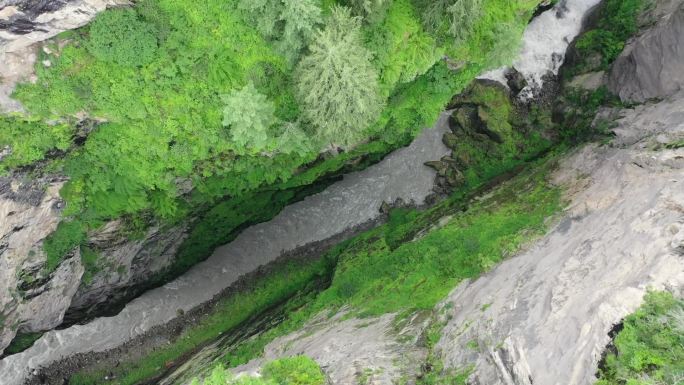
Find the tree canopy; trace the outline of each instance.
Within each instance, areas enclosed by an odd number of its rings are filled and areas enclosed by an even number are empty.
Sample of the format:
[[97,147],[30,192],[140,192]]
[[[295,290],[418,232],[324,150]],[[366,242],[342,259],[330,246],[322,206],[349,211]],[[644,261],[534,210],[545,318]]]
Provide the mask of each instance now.
[[361,17],[352,16],[349,8],[336,6],[332,8],[328,23],[324,29],[318,31],[314,40],[309,47],[310,53],[302,59],[298,66],[296,74],[296,92],[301,105],[304,118],[317,129],[317,133],[322,139],[339,144],[347,145],[359,138],[359,133],[377,118],[383,106],[383,102],[379,96],[377,72],[371,64],[372,55],[364,46],[361,39]]
[[235,144],[237,149],[246,149],[256,152],[262,151],[269,148],[269,142],[272,135],[268,132],[272,126],[276,121],[274,104],[268,100],[266,96],[258,92],[251,82],[244,87],[238,90],[233,90],[229,93],[221,97],[224,103],[222,124],[230,129],[231,137]]
[[92,23],[88,47],[91,53],[97,58],[104,61],[112,62],[126,66],[139,66],[151,62],[154,58],[157,48],[156,30],[152,25],[139,19],[136,12],[130,9],[117,9],[100,14]]

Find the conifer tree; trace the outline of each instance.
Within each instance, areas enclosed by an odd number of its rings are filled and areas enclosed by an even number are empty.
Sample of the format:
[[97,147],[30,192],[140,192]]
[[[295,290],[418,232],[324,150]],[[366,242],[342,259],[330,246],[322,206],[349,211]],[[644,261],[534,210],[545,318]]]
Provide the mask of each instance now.
[[240,0],[238,7],[245,12],[250,21],[264,37],[274,42],[279,52],[286,57],[291,65],[295,64],[301,53],[302,49],[308,45],[317,27],[322,21],[321,0]]
[[382,102],[379,96],[377,74],[371,63],[371,53],[363,46],[361,38],[361,18],[352,16],[349,7],[333,7],[326,27],[318,32],[313,42],[309,47],[310,53],[301,60],[296,71],[296,92],[302,108],[303,115],[317,130],[318,137],[326,141],[344,145],[352,144],[359,137],[359,133],[377,118],[382,108]]
[[387,10],[391,4],[392,0],[349,0],[349,6],[351,7],[354,14],[364,17],[365,20],[370,23],[381,20],[384,17]]
[[258,152],[266,150],[270,147],[271,137],[270,130],[272,126],[276,121],[274,104],[268,100],[266,96],[258,92],[251,82],[241,89],[237,90],[233,90],[228,94],[221,96],[224,104],[222,125],[230,129],[230,134],[238,149],[247,149],[253,152]]
[[419,7],[422,11],[423,24],[427,30],[438,34],[445,35],[456,44],[463,42],[469,38],[477,21],[482,14],[482,0],[418,0]]

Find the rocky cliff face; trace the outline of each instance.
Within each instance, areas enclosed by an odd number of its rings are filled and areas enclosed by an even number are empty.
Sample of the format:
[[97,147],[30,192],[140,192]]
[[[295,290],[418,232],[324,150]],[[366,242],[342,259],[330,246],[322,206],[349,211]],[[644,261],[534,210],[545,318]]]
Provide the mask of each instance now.
[[447,368],[474,368],[469,383],[494,385],[569,384],[587,384],[593,382],[598,362],[609,339],[608,333],[615,324],[638,307],[647,288],[668,289],[680,294],[684,283],[684,260],[681,250],[684,240],[684,179],[684,149],[667,149],[667,144],[676,142],[684,136],[684,97],[626,111],[615,131],[618,135],[612,147],[590,145],[564,160],[555,176],[556,182],[566,186],[570,203],[564,218],[547,236],[524,253],[503,263],[490,273],[475,281],[464,283],[451,294],[445,303],[447,322],[437,349]]
[[13,52],[37,42],[47,39],[63,31],[80,27],[86,24],[98,13],[111,6],[130,4],[128,0],[0,0],[0,52]]
[[[185,235],[186,223],[172,228],[151,225],[147,231],[136,239],[131,239],[121,229],[121,221],[112,221],[95,233],[89,234],[89,244],[99,250],[104,263],[89,271],[90,277],[81,284],[84,269],[76,251],[53,272],[47,275],[44,270],[46,259],[42,246],[43,240],[55,230],[60,220],[60,208],[63,204],[59,196],[59,190],[64,181],[55,177],[39,177],[16,174],[0,180],[0,275],[0,352],[8,345],[17,332],[37,332],[50,330],[63,322],[66,313],[66,321],[77,321],[95,312],[104,312],[109,305],[138,294],[141,288],[149,284],[148,279],[169,265]],[[107,7],[130,4],[124,0],[0,0],[0,112],[22,111],[22,105],[10,97],[17,82],[34,80],[33,69],[42,46],[40,42],[66,30],[83,26]],[[0,160],[4,151],[12,150],[0,148]],[[42,174],[39,169],[33,174]]]
[[[684,3],[673,1],[664,5],[660,3],[658,12],[656,26],[628,44],[623,52],[613,65],[609,78],[609,88],[624,101],[635,102],[642,102],[649,99],[668,97],[684,88],[684,70],[682,66],[684,62],[684,10]],[[670,8],[674,8],[674,12],[669,12]]]
[[60,220],[60,209],[62,202],[58,194],[63,181],[46,179],[26,181],[16,178],[0,178],[0,215],[3,219],[0,223],[0,293],[4,293],[0,298],[0,350],[8,345],[17,332],[34,332],[53,328],[60,324],[78,286],[84,270],[80,262],[79,255],[74,253],[52,273],[45,273],[43,268],[46,260],[42,246],[43,239],[55,230]]

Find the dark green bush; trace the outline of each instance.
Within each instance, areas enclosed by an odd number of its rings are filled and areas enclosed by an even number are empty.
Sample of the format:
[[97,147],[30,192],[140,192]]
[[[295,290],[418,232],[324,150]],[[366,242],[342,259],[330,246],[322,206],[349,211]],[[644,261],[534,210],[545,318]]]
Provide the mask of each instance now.
[[650,292],[646,295],[644,304],[634,313],[625,318],[622,329],[614,339],[614,351],[609,352],[599,373],[599,380],[596,385],[640,385],[663,384],[681,385],[684,380],[684,300],[676,298],[671,294],[666,292]]
[[[638,17],[645,5],[645,0],[606,0],[601,7],[598,22],[596,28],[585,33],[577,40],[576,48],[580,58],[580,62],[574,72],[579,74],[583,71],[604,70],[617,58],[622,51],[626,41],[638,31]],[[594,57],[600,57],[600,64],[598,68],[593,68],[594,63],[588,63]]]
[[90,28],[88,47],[89,51],[97,58],[104,61],[112,62],[127,66],[139,66],[147,64],[153,60],[157,50],[157,32],[153,26],[139,19],[136,12],[130,9],[118,9],[101,13],[93,22]]
[[53,271],[58,267],[65,255],[80,245],[84,241],[86,233],[83,224],[79,221],[76,220],[72,221],[64,221],[59,224],[57,228],[44,242],[44,249],[47,255],[47,260],[46,267],[47,271]]

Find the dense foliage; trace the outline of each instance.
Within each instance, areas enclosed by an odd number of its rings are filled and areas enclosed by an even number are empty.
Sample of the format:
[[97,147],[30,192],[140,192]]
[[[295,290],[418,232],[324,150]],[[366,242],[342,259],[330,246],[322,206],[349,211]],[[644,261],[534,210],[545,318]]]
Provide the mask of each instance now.
[[318,33],[315,42],[309,47],[310,52],[299,64],[297,70],[297,86],[296,91],[302,107],[303,117],[317,129],[318,134],[323,140],[347,145],[359,140],[358,128],[365,127],[378,118],[382,105],[379,95],[376,69],[371,66],[371,52],[364,47],[361,40],[361,18],[351,16],[349,8],[333,7],[328,25]]
[[[14,95],[28,110],[24,116],[0,119],[0,172],[44,161],[39,172],[65,174],[70,179],[60,193],[66,202],[65,219],[78,221],[85,231],[92,231],[113,218],[124,218],[124,224],[136,223],[135,235],[154,222],[176,223],[190,216],[200,218],[199,229],[213,225],[213,231],[203,234],[206,248],[183,245],[185,266],[207,255],[211,248],[244,224],[263,219],[263,212],[274,213],[293,196],[291,190],[335,173],[360,156],[375,159],[400,146],[436,120],[448,99],[485,68],[496,65],[512,54],[523,28],[537,3],[533,0],[479,0],[481,14],[469,14],[462,34],[452,19],[462,11],[446,13],[438,28],[425,28],[426,5],[418,0],[319,1],[213,0],[202,2],[187,0],[141,0],[132,8],[115,8],[100,14],[90,26],[64,34],[48,44],[36,66],[38,82],[19,85]],[[320,152],[332,143],[347,146],[344,154],[318,162]],[[252,198],[267,191],[276,199],[267,207],[251,204]],[[233,200],[220,211],[221,223],[211,212],[225,199]],[[452,71],[442,59],[445,55],[463,65]],[[70,234],[54,235],[56,239],[78,239]],[[51,267],[60,261],[53,247]]]
[[599,379],[596,385],[652,385],[669,384],[676,385],[684,383],[684,300],[666,292],[649,292],[645,297],[644,304],[634,313],[626,317],[623,322],[623,327],[614,340],[614,347],[609,351],[599,372]]
[[90,38],[87,45],[93,56],[100,60],[116,63],[125,66],[141,66],[151,62],[156,54],[157,44],[157,34],[153,25],[140,19],[135,11],[127,9],[115,12],[107,12],[95,19],[90,28]]
[[266,363],[262,369],[260,377],[245,376],[235,377],[221,366],[216,367],[208,378],[201,382],[196,379],[190,385],[302,385],[324,385],[326,382],[320,367],[312,360],[305,356],[294,356],[296,357],[284,358]]
[[71,145],[74,128],[66,124],[48,125],[41,122],[39,118],[21,117],[14,116],[12,117],[0,116],[0,173],[6,172],[10,169],[26,166],[43,159],[51,153],[57,153],[68,150]]
[[587,72],[593,70],[606,70],[622,51],[628,38],[632,37],[638,30],[638,19],[643,9],[649,2],[648,0],[606,0],[600,6],[597,26],[581,36],[576,43],[577,54],[580,62],[575,71]]

